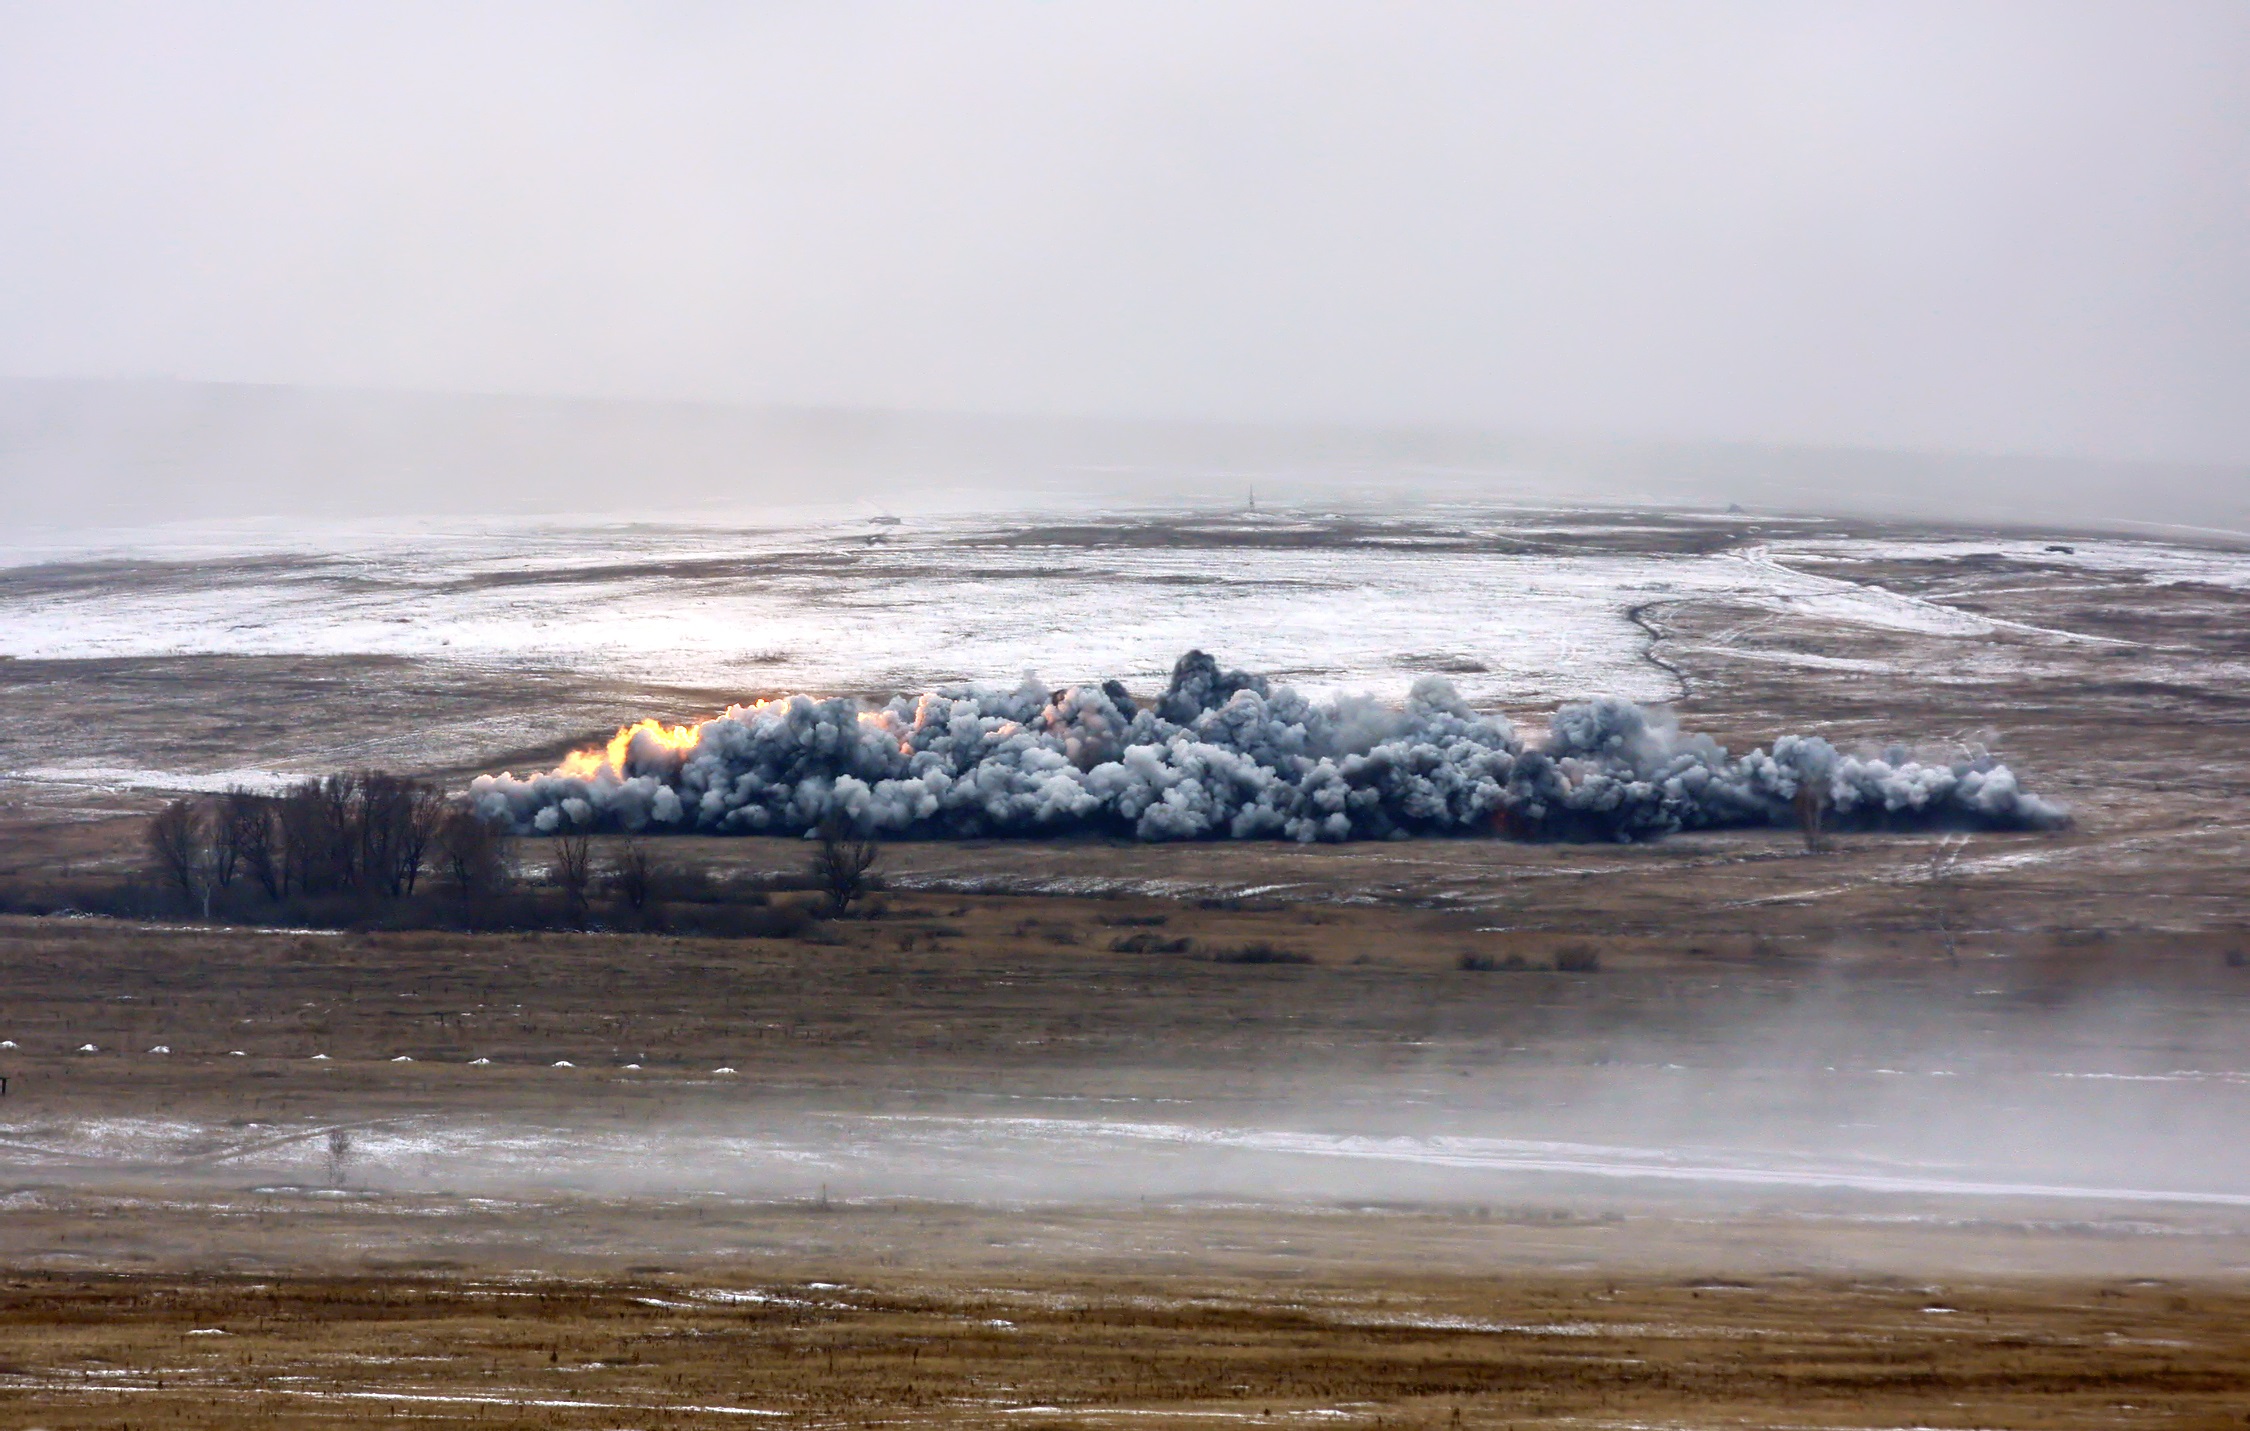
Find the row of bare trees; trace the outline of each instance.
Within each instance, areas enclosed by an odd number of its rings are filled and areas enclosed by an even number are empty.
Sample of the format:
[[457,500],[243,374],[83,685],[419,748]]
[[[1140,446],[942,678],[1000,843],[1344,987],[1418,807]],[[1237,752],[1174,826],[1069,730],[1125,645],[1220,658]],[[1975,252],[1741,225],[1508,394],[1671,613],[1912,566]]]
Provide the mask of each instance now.
[[[203,918],[423,921],[436,917],[478,928],[495,919],[544,927],[557,913],[517,880],[512,837],[503,824],[483,819],[430,783],[378,770],[309,778],[276,794],[241,789],[171,801],[146,826],[147,847],[159,882],[181,907]],[[543,881],[560,894],[561,914],[573,928],[588,925],[598,892],[624,927],[667,928],[671,901],[687,901],[690,923],[758,933],[814,916],[802,903],[767,906],[766,888],[810,888],[823,896],[821,913],[844,918],[873,887],[879,848],[872,835],[833,819],[818,830],[804,877],[727,893],[705,872],[658,860],[650,841],[632,832],[606,838],[599,850],[589,825],[573,824],[544,842],[550,858]],[[730,917],[715,909],[720,903],[746,907]]]
[[427,783],[376,770],[307,779],[276,795],[236,789],[223,794],[174,800],[151,819],[147,840],[160,880],[208,919],[214,903],[256,894],[275,904],[296,897],[340,896],[368,900],[412,898],[425,875],[434,870],[467,902],[494,892],[509,880],[504,833]]

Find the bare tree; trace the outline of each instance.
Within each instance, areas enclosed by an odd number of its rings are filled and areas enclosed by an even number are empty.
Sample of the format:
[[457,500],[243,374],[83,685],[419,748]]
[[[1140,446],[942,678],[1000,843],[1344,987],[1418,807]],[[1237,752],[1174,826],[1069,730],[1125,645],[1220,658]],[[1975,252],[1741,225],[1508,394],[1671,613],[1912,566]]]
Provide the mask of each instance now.
[[233,836],[227,798],[219,797],[198,802],[205,832],[206,852],[206,868],[210,883],[215,891],[222,892],[230,888],[241,865],[240,850]]
[[428,862],[435,837],[447,813],[448,806],[443,792],[433,785],[417,782],[412,793],[398,847],[398,870],[402,894],[411,897]]
[[361,885],[364,868],[364,779],[358,773],[342,772],[313,781],[315,859],[323,867],[323,880],[330,888],[354,891]]
[[841,917],[848,915],[851,905],[869,890],[869,874],[879,855],[879,846],[871,833],[862,831],[841,816],[831,815],[818,828],[818,846],[811,862],[811,876],[816,886],[826,894],[832,914]]
[[394,898],[411,896],[427,860],[430,842],[443,808],[443,794],[428,783],[379,771],[367,771],[357,777],[356,799],[347,806],[360,879],[366,887]]
[[293,883],[301,891],[314,894],[359,888],[365,858],[364,781],[358,774],[342,773],[320,778],[309,778],[286,791],[278,800],[277,815],[282,836],[285,883]]
[[509,883],[506,833],[495,823],[485,819],[463,804],[446,807],[434,835],[438,868],[462,902],[464,923],[474,926],[481,906]]
[[325,830],[324,808],[318,780],[307,779],[283,792],[274,805],[280,845],[280,887],[285,896],[292,888],[302,893],[319,893],[327,887],[331,864]]
[[1825,821],[1829,806],[1829,791],[1824,783],[1806,779],[1800,783],[1793,805],[1806,850],[1810,853],[1820,853],[1826,848]]
[[282,874],[276,859],[277,849],[274,804],[269,798],[236,786],[221,798],[219,814],[220,839],[231,864],[262,889],[268,898],[278,900],[284,892],[280,882]]
[[364,889],[395,897],[402,893],[401,846],[406,842],[415,783],[387,773],[370,770],[355,777],[356,789],[347,791],[344,806],[346,839],[353,852],[353,870]]
[[593,874],[593,865],[590,830],[581,825],[574,824],[554,837],[554,859],[549,878],[563,891],[569,918],[574,925],[583,925],[587,909],[587,897]]
[[1957,965],[1959,960],[1956,932],[1960,919],[1960,909],[1965,880],[1959,861],[1968,844],[1968,836],[1943,836],[1931,853],[1923,873],[1930,903],[1933,925],[1939,935],[1950,963]]
[[185,798],[172,800],[152,817],[145,836],[160,879],[177,892],[190,911],[198,909],[206,920],[210,915],[213,861],[210,823],[203,806]]

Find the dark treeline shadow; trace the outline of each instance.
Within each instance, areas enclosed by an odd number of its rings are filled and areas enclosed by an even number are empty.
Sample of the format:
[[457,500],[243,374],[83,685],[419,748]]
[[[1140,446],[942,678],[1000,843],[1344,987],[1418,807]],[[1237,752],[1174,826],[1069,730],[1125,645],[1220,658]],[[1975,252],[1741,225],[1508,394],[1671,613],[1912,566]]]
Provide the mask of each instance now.
[[113,878],[15,875],[0,885],[0,912],[34,914],[80,913],[135,918],[186,918],[215,924],[307,928],[502,930],[597,929],[668,932],[719,937],[817,937],[819,916],[848,914],[816,852],[805,873],[726,880],[663,856],[645,839],[573,829],[552,837],[519,837],[427,782],[378,770],[308,778],[276,794],[241,789],[173,800],[151,815],[144,829],[145,866]]

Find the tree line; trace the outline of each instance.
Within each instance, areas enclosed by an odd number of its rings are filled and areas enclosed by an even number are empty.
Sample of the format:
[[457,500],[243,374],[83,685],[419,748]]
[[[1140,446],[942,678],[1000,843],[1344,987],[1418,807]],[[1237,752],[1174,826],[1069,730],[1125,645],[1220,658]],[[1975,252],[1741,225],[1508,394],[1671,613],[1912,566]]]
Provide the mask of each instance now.
[[249,897],[276,904],[306,897],[364,901],[413,899],[426,876],[435,872],[469,905],[501,889],[509,880],[505,833],[427,782],[376,770],[310,777],[275,795],[238,788],[216,795],[175,799],[153,815],[146,832],[149,851],[159,880],[204,917]]
[[[600,847],[587,825],[570,826],[539,842],[546,857],[542,879],[520,880],[512,833],[426,781],[370,769],[308,778],[276,794],[242,789],[172,800],[150,818],[144,834],[153,872],[166,900],[202,919],[362,924],[586,928],[595,919],[597,895],[607,901],[602,923],[615,927],[752,935],[801,934],[814,916],[845,917],[872,890],[878,847],[872,837],[834,820],[817,831],[803,876],[771,875],[726,882],[658,857],[649,841],[630,834],[605,837]],[[783,890],[812,892],[814,903],[770,897]]]

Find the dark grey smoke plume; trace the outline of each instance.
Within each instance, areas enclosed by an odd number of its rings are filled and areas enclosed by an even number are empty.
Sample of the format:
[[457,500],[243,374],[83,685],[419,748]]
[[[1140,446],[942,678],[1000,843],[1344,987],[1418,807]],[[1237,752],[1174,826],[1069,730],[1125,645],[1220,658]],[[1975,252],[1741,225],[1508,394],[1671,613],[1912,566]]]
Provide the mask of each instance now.
[[2010,769],[1979,753],[1944,764],[1913,761],[1896,748],[1878,758],[1844,755],[1819,737],[1787,736],[1736,759],[1708,737],[1680,733],[1665,714],[1612,698],[1560,708],[1542,745],[1526,749],[1504,718],[1472,712],[1440,677],[1417,680],[1402,710],[1356,696],[1320,704],[1189,651],[1153,708],[1138,708],[1120,685],[945,689],[871,708],[856,701],[795,696],[731,710],[695,728],[692,744],[648,724],[622,734],[604,759],[580,755],[549,775],[479,777],[470,797],[482,813],[531,832],[574,826],[802,835],[837,813],[863,828],[908,838],[1103,832],[1150,840],[1278,838],[1317,841],[1496,831],[1541,838],[1632,840],[1688,829],[1790,824],[1800,788],[1821,790],[1839,827],[1954,825],[2007,829],[2056,827],[2067,819],[2061,807],[2022,791]]

